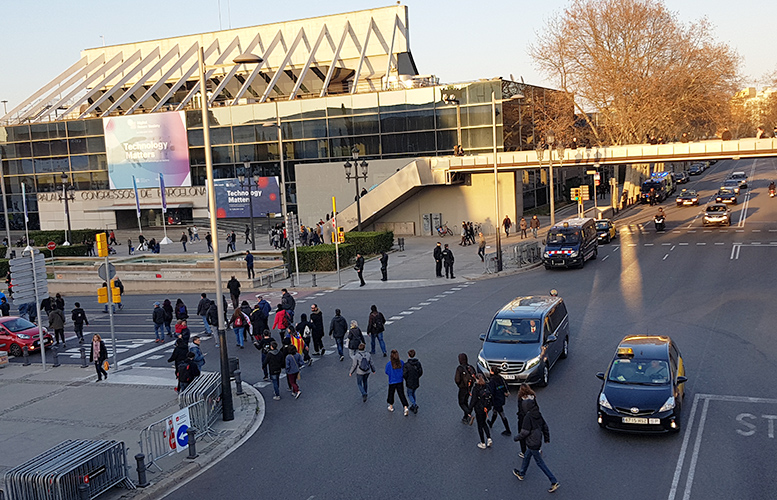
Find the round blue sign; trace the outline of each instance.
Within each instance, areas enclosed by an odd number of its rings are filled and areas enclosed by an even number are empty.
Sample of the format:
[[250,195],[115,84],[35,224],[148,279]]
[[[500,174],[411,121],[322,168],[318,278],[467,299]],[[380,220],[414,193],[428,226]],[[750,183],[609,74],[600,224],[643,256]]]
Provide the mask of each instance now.
[[176,439],[179,447],[183,448],[188,446],[188,426],[182,424],[177,431]]

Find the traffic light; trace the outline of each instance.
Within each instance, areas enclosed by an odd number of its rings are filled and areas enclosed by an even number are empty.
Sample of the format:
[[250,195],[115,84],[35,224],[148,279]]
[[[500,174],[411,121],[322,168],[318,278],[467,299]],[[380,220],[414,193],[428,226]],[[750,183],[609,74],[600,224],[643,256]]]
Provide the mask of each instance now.
[[108,250],[107,237],[105,233],[101,232],[96,235],[96,239],[98,254],[99,257],[108,257]]
[[338,242],[340,243],[344,243],[345,241],[344,228],[342,227],[338,227]]
[[98,303],[103,304],[107,304],[108,302],[108,291],[107,287],[102,287],[98,289]]
[[121,303],[121,296],[120,289],[117,287],[113,286],[113,281],[111,284],[111,288],[112,300],[114,304],[117,304]]

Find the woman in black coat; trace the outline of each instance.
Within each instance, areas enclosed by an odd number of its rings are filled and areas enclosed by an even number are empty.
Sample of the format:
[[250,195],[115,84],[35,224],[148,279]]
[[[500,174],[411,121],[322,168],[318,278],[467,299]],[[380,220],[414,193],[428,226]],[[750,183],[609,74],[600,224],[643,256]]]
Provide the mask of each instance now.
[[493,404],[493,410],[491,418],[488,423],[489,427],[493,427],[498,414],[504,425],[505,429],[501,434],[509,436],[511,433],[508,420],[505,416],[503,408],[505,404],[507,395],[509,394],[506,383],[500,374],[501,370],[497,367],[491,368],[491,375],[488,384],[490,390],[492,394]]
[[188,319],[188,313],[187,308],[183,301],[179,298],[176,302],[175,309],[175,316],[177,320]]
[[492,403],[491,393],[486,383],[485,376],[481,373],[476,374],[476,382],[472,385],[471,394],[471,399],[468,410],[472,416],[469,422],[471,426],[473,418],[477,421],[478,432],[480,440],[477,446],[482,449],[492,446],[492,441],[490,433],[490,429],[487,424],[488,411],[491,409]]
[[90,358],[90,362],[94,362],[98,377],[97,381],[101,381],[104,376],[107,380],[108,374],[103,368],[103,362],[107,360],[108,356],[107,349],[104,342],[101,339],[100,335],[95,334],[91,343]]
[[165,299],[163,303],[162,308],[164,311],[164,326],[166,330],[168,336],[172,337],[171,322],[174,316],[174,312],[173,307],[169,299]]
[[175,372],[177,378],[178,372],[178,366],[181,362],[185,361],[188,353],[188,342],[182,338],[178,338],[176,341],[175,347],[170,357],[167,361],[174,363]]

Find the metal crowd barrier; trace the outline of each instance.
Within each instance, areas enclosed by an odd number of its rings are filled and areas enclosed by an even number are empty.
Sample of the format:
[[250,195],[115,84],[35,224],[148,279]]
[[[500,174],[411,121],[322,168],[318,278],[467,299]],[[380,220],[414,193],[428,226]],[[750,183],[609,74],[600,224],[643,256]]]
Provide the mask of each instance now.
[[510,247],[509,254],[511,257],[511,264],[512,264],[518,267],[524,267],[541,261],[542,255],[542,247],[539,241],[530,241],[528,242],[523,242]]
[[67,440],[19,466],[9,470],[4,474],[6,500],[80,500],[79,486],[87,485],[88,498],[94,498],[113,487],[120,484],[129,489],[135,489],[133,482],[129,479],[126,458],[126,450],[123,442],[99,440]]
[[[162,458],[176,453],[178,449],[170,447],[170,442],[175,439],[174,430],[168,427],[170,416],[168,416],[163,419],[156,422],[143,429],[140,434],[139,445],[140,453],[145,454],[145,462],[146,468],[155,467],[161,472],[162,468],[155,462]],[[202,406],[202,401],[188,406],[189,410],[190,426],[195,427],[192,423],[196,412],[192,410],[197,406]]]
[[198,436],[202,437],[213,434],[211,427],[222,412],[222,401],[221,374],[216,372],[204,372],[199,376],[184,390],[179,393],[179,405],[181,409],[194,405],[190,410],[191,426],[197,430]]

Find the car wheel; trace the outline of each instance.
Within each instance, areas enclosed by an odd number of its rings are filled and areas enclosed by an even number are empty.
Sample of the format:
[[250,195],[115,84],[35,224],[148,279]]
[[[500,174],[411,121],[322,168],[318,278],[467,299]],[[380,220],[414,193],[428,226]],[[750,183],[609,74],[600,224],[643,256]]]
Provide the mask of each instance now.
[[565,359],[568,357],[568,337],[565,337],[563,342],[562,349],[560,356],[560,358]]
[[549,367],[547,363],[547,362],[543,363],[541,378],[538,383],[539,387],[545,387],[548,385],[549,381]]
[[17,344],[11,344],[9,351],[10,354],[15,357],[22,357],[23,353],[22,348]]

